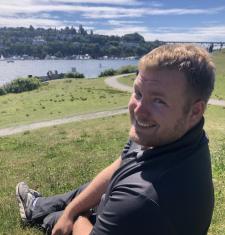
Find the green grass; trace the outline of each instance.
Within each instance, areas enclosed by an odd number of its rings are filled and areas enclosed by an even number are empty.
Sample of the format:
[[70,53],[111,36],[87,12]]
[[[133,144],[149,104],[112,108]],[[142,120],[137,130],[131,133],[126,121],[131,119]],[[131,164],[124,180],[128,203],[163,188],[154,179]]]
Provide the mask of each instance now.
[[218,52],[213,53],[213,60],[216,66],[216,82],[215,89],[213,93],[213,98],[222,99],[224,99],[225,101],[225,50]]
[[[20,235],[24,234],[37,235],[42,233],[34,228],[24,228],[20,223],[18,207],[15,198],[15,185],[20,181],[24,180],[28,182],[30,186],[40,191],[45,195],[52,195],[56,193],[62,193],[90,180],[98,172],[118,157],[123,146],[127,139],[129,127],[129,119],[127,115],[122,115],[109,118],[104,118],[76,123],[72,123],[55,127],[47,128],[8,137],[0,138],[0,234],[13,234]],[[207,111],[206,116],[206,129],[210,139],[210,147],[212,154],[213,170],[216,200],[216,205],[212,224],[209,235],[225,235],[225,229],[224,223],[225,219],[225,126],[225,108],[210,106]]]
[[58,118],[71,115],[112,109],[118,107],[127,105],[130,94],[128,93],[115,90],[106,86],[103,79],[85,79],[79,80],[73,79],[50,81],[49,84],[43,86],[39,89],[34,91],[26,92],[19,94],[9,94],[4,96],[0,96],[0,128],[15,125],[28,123]]
[[224,225],[225,217],[225,209],[224,211],[225,205],[225,108],[213,106],[210,106],[206,114],[206,130],[209,137],[210,143],[209,141],[210,149],[212,154],[213,172],[214,183],[215,193],[215,207],[213,219],[209,234],[207,235],[221,235],[225,234],[225,223]]
[[[50,195],[67,191],[75,187],[92,179],[95,174],[108,165],[118,157],[123,146],[127,139],[128,127],[128,119],[126,115],[114,117],[105,119],[103,118],[95,120],[42,129],[32,132],[27,132],[23,134],[5,138],[1,138],[0,145],[0,230],[0,234],[25,234],[21,226],[18,211],[18,207],[15,198],[15,185],[20,181],[25,180],[34,188],[39,190],[45,195]],[[42,234],[35,229],[29,229],[27,234]]]
[[[216,66],[216,77],[215,88],[212,95],[212,98],[221,99],[225,100],[225,50],[222,51],[213,53],[212,56],[214,62]],[[130,75],[128,76],[122,77],[117,80],[121,82],[122,83],[131,86],[132,86],[135,78],[135,75]]]
[[133,75],[129,75],[118,78],[118,81],[124,84],[129,86],[133,86],[134,78],[135,80],[136,76],[135,74],[131,74]]

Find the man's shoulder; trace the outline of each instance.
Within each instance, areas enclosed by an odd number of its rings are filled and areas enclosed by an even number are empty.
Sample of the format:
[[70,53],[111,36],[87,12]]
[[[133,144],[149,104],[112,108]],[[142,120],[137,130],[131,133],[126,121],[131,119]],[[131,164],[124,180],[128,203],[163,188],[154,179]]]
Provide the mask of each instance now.
[[141,148],[142,147],[133,141],[132,140],[128,140],[128,141],[125,145],[122,151],[121,155],[122,159],[126,158],[128,155],[134,152],[138,152]]
[[134,195],[134,197],[138,197],[139,199],[150,200],[156,203],[157,205],[158,201],[158,195],[155,189],[154,184],[151,180],[151,177],[146,175],[143,171],[136,171],[131,174],[127,175],[115,184],[113,188],[113,192],[118,190],[127,192],[127,194],[125,194],[126,197],[130,195],[131,199]]

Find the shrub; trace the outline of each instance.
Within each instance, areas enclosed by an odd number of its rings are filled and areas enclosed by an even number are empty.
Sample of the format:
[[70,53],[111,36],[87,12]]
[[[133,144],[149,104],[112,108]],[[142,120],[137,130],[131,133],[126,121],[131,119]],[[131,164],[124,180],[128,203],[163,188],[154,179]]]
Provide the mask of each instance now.
[[4,87],[0,87],[0,96],[3,95],[7,94],[7,93]]
[[99,77],[103,77],[108,76],[116,75],[116,73],[117,71],[113,69],[108,69],[100,73]]
[[69,72],[71,73],[66,73],[64,76],[64,78],[85,78],[84,74],[77,72]]
[[124,66],[116,70],[112,69],[113,68],[109,69],[108,69],[100,73],[99,77],[103,77],[116,75],[123,74],[132,73],[136,73],[137,71],[137,66],[129,65],[128,66]]
[[36,89],[40,87],[41,83],[38,78],[32,77],[30,78],[20,78],[16,79],[9,83],[5,85],[5,89],[7,93],[22,93],[20,92],[28,91]]
[[134,73],[138,72],[137,71],[137,66],[133,65],[127,65],[129,66],[124,66],[118,69],[117,72],[119,74]]

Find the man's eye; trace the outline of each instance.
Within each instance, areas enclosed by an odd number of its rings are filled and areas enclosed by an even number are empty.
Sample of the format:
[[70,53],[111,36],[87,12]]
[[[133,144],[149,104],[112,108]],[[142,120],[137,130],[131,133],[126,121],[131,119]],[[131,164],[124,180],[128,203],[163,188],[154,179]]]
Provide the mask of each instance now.
[[154,101],[154,103],[163,104],[164,104],[166,103],[162,100],[158,98],[155,98]]
[[140,99],[142,96],[140,92],[139,91],[135,91],[135,97],[138,99]]

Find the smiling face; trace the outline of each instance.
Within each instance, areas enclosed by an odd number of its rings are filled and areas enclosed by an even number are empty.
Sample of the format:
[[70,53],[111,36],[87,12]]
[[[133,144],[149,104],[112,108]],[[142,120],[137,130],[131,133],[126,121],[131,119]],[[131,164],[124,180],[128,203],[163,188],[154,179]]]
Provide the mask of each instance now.
[[154,147],[164,145],[172,142],[178,139],[186,133],[193,125],[193,121],[191,107],[189,111],[184,111],[187,101],[186,80],[183,73],[178,71],[165,69],[160,71],[155,70],[151,71],[140,71],[134,83],[134,90],[128,105],[131,119],[131,127],[129,135],[132,140],[145,147]]

